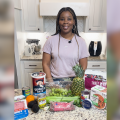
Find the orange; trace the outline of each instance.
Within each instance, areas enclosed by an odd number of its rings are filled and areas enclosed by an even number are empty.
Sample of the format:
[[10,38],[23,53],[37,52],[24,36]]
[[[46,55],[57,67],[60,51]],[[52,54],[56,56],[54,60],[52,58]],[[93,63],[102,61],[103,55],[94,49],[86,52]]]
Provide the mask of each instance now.
[[35,97],[32,95],[30,95],[26,97],[27,104],[30,102],[35,100]]

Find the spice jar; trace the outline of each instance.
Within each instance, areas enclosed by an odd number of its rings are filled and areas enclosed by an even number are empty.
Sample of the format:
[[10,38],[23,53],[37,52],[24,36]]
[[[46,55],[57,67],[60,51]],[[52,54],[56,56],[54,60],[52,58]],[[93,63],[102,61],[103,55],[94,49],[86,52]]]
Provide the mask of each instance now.
[[42,93],[40,94],[38,94],[37,99],[38,105],[40,109],[43,109],[46,105],[46,94]]

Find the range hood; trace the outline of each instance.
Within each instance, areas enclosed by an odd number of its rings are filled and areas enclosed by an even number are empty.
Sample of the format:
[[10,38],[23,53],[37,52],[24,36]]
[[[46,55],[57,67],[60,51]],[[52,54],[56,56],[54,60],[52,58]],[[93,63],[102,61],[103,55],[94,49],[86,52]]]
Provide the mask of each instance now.
[[78,16],[88,16],[89,14],[90,0],[41,0],[40,3],[40,16],[57,16],[59,10],[63,7],[71,7],[75,12],[77,17]]

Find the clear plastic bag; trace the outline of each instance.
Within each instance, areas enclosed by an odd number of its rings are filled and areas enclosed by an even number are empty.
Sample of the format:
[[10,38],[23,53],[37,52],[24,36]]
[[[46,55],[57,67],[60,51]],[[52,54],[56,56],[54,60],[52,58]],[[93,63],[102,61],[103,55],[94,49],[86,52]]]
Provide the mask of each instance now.
[[62,89],[66,89],[67,91],[71,89],[71,87],[72,81],[56,81],[54,82],[47,82],[45,83],[46,89],[46,95],[49,96],[50,94],[49,93],[53,91],[51,91],[54,87],[56,89],[57,88]]

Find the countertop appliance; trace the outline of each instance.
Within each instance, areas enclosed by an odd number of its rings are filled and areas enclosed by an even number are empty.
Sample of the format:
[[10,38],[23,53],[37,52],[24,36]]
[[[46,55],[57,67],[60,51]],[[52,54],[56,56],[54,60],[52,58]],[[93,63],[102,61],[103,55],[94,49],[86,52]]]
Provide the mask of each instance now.
[[90,56],[99,56],[100,55],[102,50],[102,46],[101,41],[91,41],[89,45],[89,50]]
[[32,54],[31,44],[30,46],[29,44],[25,46],[25,56],[31,56]]
[[29,44],[31,44],[31,48],[32,52],[33,55],[37,55],[41,54],[40,49],[41,51],[41,45],[39,43],[40,40],[36,39],[27,39],[26,43],[27,42]]

